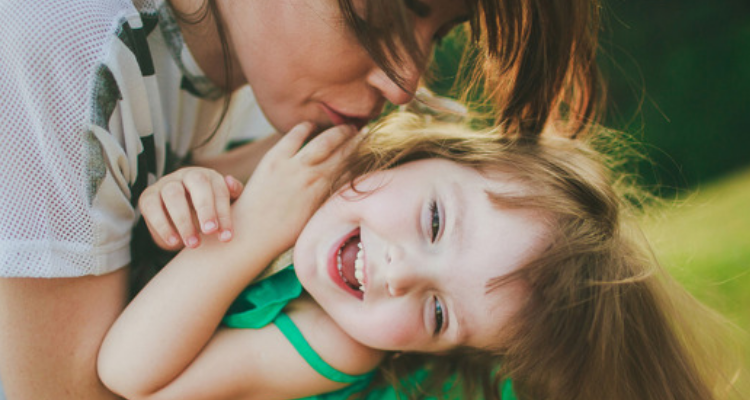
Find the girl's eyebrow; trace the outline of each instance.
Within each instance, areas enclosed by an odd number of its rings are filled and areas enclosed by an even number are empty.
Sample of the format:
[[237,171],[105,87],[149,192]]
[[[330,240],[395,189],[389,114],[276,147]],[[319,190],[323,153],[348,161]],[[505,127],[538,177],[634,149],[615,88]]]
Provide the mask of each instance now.
[[465,236],[463,221],[465,216],[466,204],[461,184],[458,182],[453,182],[450,186],[448,198],[451,211],[449,215],[452,239],[456,241],[455,245],[459,248],[463,248],[463,244]]

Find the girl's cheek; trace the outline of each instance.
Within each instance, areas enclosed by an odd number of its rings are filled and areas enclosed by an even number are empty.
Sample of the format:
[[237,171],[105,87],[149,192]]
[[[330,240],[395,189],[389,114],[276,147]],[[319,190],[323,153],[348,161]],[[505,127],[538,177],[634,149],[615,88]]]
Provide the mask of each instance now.
[[418,323],[421,321],[414,316],[414,321],[406,321],[402,318],[391,319],[390,321],[377,324],[372,327],[372,332],[377,334],[377,341],[382,343],[382,347],[397,350],[406,349],[413,345],[418,338],[418,335],[420,331]]

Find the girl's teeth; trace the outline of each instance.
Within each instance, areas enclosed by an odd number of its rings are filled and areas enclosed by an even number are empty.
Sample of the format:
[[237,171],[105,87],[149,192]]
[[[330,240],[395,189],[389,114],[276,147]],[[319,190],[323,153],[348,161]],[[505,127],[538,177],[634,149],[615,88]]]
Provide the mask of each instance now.
[[[364,253],[361,241],[358,245],[359,250],[356,255],[356,258],[354,263],[356,283],[359,285],[359,290],[365,293],[365,288],[363,283],[364,275],[364,263],[363,259]],[[343,273],[343,268],[342,257],[341,253],[342,249],[339,249],[336,259],[337,263],[337,267],[339,274],[343,281],[349,284],[351,283],[346,278]]]
[[364,282],[363,284],[364,276],[364,262],[363,258],[364,254],[361,242],[358,245],[360,250],[358,251],[354,265],[355,269],[355,277],[358,282],[359,286],[359,290],[363,292],[365,291]]

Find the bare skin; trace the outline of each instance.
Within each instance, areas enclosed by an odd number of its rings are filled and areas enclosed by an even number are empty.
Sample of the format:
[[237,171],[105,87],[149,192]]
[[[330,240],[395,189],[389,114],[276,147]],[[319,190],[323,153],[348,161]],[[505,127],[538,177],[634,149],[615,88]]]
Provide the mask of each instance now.
[[0,329],[0,373],[6,397],[15,400],[45,400],[116,399],[120,398],[103,387],[96,374],[96,359],[98,350],[106,332],[125,306],[127,277],[127,268],[123,268],[109,275],[54,279],[10,278],[0,279],[0,326],[11,326],[15,329]]
[[246,182],[263,156],[283,135],[277,133],[246,145],[244,145],[215,157],[207,158],[194,159],[194,164],[217,170],[225,175],[230,175],[238,179],[242,182]]

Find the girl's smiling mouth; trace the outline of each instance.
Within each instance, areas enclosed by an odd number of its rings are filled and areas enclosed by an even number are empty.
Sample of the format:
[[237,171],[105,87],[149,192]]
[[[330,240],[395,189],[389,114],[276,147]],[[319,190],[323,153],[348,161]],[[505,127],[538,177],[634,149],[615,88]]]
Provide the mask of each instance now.
[[359,234],[359,229],[355,229],[343,237],[331,251],[329,258],[328,267],[329,275],[334,282],[348,293],[362,300],[364,296],[365,286],[366,281],[365,274],[365,256]]

